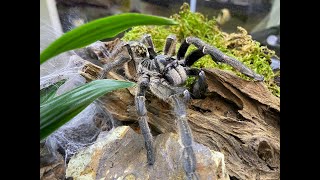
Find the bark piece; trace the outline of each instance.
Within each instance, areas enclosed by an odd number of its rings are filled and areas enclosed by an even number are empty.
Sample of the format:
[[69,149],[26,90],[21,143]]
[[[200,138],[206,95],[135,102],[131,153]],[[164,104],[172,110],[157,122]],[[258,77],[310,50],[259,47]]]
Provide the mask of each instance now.
[[[208,86],[208,96],[204,99],[195,99],[190,102],[187,110],[189,123],[191,127],[195,141],[208,147],[213,150],[222,152],[225,156],[226,167],[230,176],[239,179],[280,179],[280,99],[271,94],[263,82],[255,82],[244,80],[229,72],[217,69],[205,69]],[[101,98],[105,108],[118,120],[129,122],[136,124],[137,116],[134,104],[135,87],[122,90],[113,92]],[[157,98],[148,92],[146,98],[146,107],[148,111],[149,123],[154,132],[161,133],[175,132],[177,128],[175,125],[175,117],[170,105]]]

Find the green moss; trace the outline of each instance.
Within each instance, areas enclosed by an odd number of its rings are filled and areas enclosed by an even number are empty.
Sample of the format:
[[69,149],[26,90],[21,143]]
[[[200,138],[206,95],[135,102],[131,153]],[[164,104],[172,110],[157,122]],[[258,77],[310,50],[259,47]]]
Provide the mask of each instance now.
[[197,78],[194,76],[188,76],[188,77],[186,81],[185,87],[191,88],[194,83],[195,82]]
[[[221,50],[222,52],[239,60],[259,74],[263,75],[265,78],[264,82],[266,83],[269,89],[275,96],[280,97],[280,88],[274,82],[275,75],[270,66],[271,61],[270,58],[276,53],[273,51],[268,49],[267,47],[261,46],[259,42],[252,40],[251,36],[247,34],[246,30],[238,26],[238,32],[229,34],[221,31],[218,26],[215,17],[209,19],[200,13],[195,13],[191,12],[188,4],[184,3],[180,9],[180,13],[170,16],[180,24],[176,26],[143,26],[135,27],[124,35],[123,40],[136,40],[141,38],[145,34],[151,34],[157,52],[158,51],[162,51],[166,37],[170,34],[176,34],[179,43],[185,38],[189,36],[196,36],[209,44],[214,46]],[[206,55],[193,64],[193,67],[201,68],[206,67],[223,69],[232,71],[240,77],[247,80],[251,79],[236,70],[227,64],[217,63],[212,60],[210,56]],[[188,50],[187,54],[196,49],[193,45]],[[181,44],[177,43],[177,50]],[[193,78],[189,84],[194,80]]]

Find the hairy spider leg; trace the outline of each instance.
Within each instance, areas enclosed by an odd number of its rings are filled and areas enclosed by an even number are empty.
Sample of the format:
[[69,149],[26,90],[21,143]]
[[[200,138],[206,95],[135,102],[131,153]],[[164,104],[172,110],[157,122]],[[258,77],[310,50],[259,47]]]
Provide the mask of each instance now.
[[203,56],[207,54],[211,56],[211,58],[215,61],[224,63],[229,65],[236,69],[240,72],[258,81],[263,81],[264,79],[265,78],[261,75],[257,74],[241,62],[234,58],[226,55],[223,53],[218,49],[205,43],[201,40],[199,38],[193,37],[187,37],[182,43],[180,49],[178,50],[177,57],[178,60],[183,59],[188,48],[191,44],[195,45],[198,49],[191,53],[185,59],[185,60],[184,64],[189,66],[193,64],[196,61]]
[[[125,43],[127,44],[122,45],[113,52],[110,56],[111,59],[115,59],[115,60],[111,62],[104,65],[103,66],[103,71],[101,77],[100,77],[101,79],[105,77],[108,72],[114,68],[119,67],[125,63],[131,61],[133,57],[133,53],[129,44]],[[130,56],[126,56],[126,55],[122,53],[124,51],[122,50],[127,50],[127,51],[129,55]]]
[[170,97],[173,105],[175,110],[174,110],[176,114],[176,122],[178,126],[179,133],[182,145],[183,145],[183,150],[182,154],[183,160],[183,166],[187,176],[187,178],[191,180],[198,179],[196,173],[195,174],[196,166],[196,160],[193,148],[193,139],[191,130],[188,123],[186,109],[184,100],[183,100],[176,94],[171,96]]
[[193,140],[192,133],[187,121],[187,116],[185,104],[189,100],[190,96],[188,91],[184,88],[180,87],[174,87],[170,86],[168,82],[165,79],[157,77],[150,77],[150,88],[151,92],[161,99],[169,103],[173,106],[176,118],[176,123],[178,127],[178,133],[180,137],[182,147],[182,151],[183,165],[185,171],[188,179],[197,179],[195,174],[196,164],[196,160],[195,155],[193,149]]
[[196,76],[197,78],[195,82],[192,86],[191,91],[191,95],[196,98],[204,98],[207,90],[208,84],[207,86],[205,74],[203,70],[195,68],[191,68],[185,67],[187,75],[192,76]]
[[147,153],[147,160],[149,165],[153,165],[155,161],[154,150],[153,142],[153,138],[148,125],[148,120],[147,111],[145,105],[145,93],[149,86],[150,78],[147,74],[143,74],[139,77],[138,82],[138,88],[135,100],[135,104],[137,113],[139,117],[138,118],[139,125],[140,129],[145,141],[145,146]]
[[[152,134],[151,133],[147,122],[148,118],[146,114],[145,101],[145,93],[148,88],[149,84],[149,76],[145,74],[143,74],[139,77],[138,82],[138,91],[136,95],[135,102],[137,112],[139,117],[138,118],[139,125],[141,129],[141,132],[144,138],[145,142],[145,147],[147,151],[147,156],[148,164],[150,165],[154,164],[155,159],[154,155],[153,142]],[[116,67],[118,67],[131,60],[133,60],[133,53],[131,48],[129,44],[127,43],[123,45],[122,45],[113,52],[110,56],[111,59],[118,58],[112,62],[104,65],[104,69],[102,77],[106,77],[104,76],[112,69]],[[124,55],[122,50],[126,50],[128,52],[129,56]]]
[[164,54],[164,55],[173,56],[175,55],[176,51],[176,45],[177,39],[176,41],[176,36],[171,34],[172,35],[169,35],[166,39],[165,45],[163,50]]
[[150,59],[154,59],[157,55],[157,53],[155,51],[153,42],[150,34],[146,34],[142,37],[141,42],[146,45],[147,45],[147,48],[150,55]]

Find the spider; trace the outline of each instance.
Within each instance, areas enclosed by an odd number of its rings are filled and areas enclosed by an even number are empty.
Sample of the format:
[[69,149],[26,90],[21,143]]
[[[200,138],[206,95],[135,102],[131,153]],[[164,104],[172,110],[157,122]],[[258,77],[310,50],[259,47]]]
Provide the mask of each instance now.
[[[176,55],[176,36],[170,34],[166,39],[163,54],[156,54],[151,35],[147,34],[138,41],[132,41],[122,44],[110,54],[104,47],[100,46],[99,50],[94,52],[99,60],[108,56],[112,61],[103,65],[104,70],[102,78],[106,76],[108,72],[116,68],[123,66],[125,67],[125,76],[129,79],[136,81],[138,85],[135,100],[135,105],[138,116],[138,122],[145,141],[145,148],[147,152],[147,160],[149,165],[153,165],[155,161],[153,138],[148,125],[148,120],[147,111],[145,105],[145,97],[146,91],[150,91],[159,98],[169,103],[173,106],[176,118],[176,123],[178,127],[178,132],[182,146],[183,167],[188,179],[198,179],[195,172],[196,166],[196,160],[193,148],[193,140],[191,130],[187,122],[186,104],[190,98],[203,98],[207,89],[204,70],[189,67],[196,61],[205,55],[210,55],[212,60],[228,64],[242,73],[258,81],[263,81],[264,77],[256,73],[237,60],[224,54],[216,48],[207,44],[200,39],[195,37],[188,37],[184,39]],[[188,76],[196,76],[197,78],[195,82],[189,90],[184,85]],[[188,47],[192,44],[198,48],[185,57]]]

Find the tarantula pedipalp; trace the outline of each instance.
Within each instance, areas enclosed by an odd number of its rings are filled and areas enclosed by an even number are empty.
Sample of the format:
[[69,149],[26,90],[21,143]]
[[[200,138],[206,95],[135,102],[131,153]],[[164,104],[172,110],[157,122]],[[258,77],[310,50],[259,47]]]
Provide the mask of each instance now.
[[[123,44],[110,55],[105,49],[101,49],[112,61],[104,65],[104,72],[102,78],[111,70],[120,66],[125,65],[125,75],[130,79],[137,81],[138,85],[135,99],[135,103],[138,116],[138,120],[141,131],[145,140],[145,146],[147,153],[148,164],[153,165],[155,160],[153,145],[153,139],[149,129],[147,111],[145,105],[145,94],[148,89],[155,95],[161,99],[169,103],[173,106],[176,117],[176,122],[178,126],[178,131],[183,149],[182,158],[183,156],[183,166],[188,179],[198,179],[195,172],[196,166],[196,161],[193,149],[193,140],[191,130],[187,122],[186,104],[192,95],[193,98],[200,98],[204,97],[207,87],[205,76],[204,72],[200,69],[192,68],[190,66],[201,57],[207,54],[211,56],[213,60],[225,63],[230,65],[242,73],[259,81],[263,81],[264,77],[256,73],[237,60],[224,54],[216,48],[205,43],[201,40],[195,37],[189,37],[184,40],[175,57],[176,38],[173,34],[167,37],[163,51],[163,54],[156,54],[153,43],[150,35],[144,35],[140,41],[133,41]],[[198,76],[190,91],[182,85],[184,85],[188,76]],[[188,56],[184,57],[188,48],[191,44],[195,45],[198,49],[190,53]],[[132,69],[128,68],[128,63],[134,68]]]

